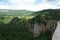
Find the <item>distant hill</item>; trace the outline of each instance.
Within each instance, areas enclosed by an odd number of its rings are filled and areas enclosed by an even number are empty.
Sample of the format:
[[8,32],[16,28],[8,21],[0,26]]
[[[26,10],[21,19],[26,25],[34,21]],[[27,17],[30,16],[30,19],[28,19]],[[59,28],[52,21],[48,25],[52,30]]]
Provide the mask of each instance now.
[[33,22],[44,23],[44,21],[56,21],[60,20],[60,9],[48,9],[46,10],[38,11],[33,14],[37,15],[32,19],[30,20]]
[[33,14],[33,12],[32,11],[22,10],[17,10],[5,9],[0,9],[0,16],[27,16]]
[[35,12],[24,10],[17,10],[5,9],[0,9],[0,17],[3,16],[1,17],[6,16],[35,16],[32,20],[40,22],[37,20],[43,20],[41,19],[46,20],[51,20],[49,21],[54,20],[59,20],[60,18],[60,9],[50,9],[39,11]]

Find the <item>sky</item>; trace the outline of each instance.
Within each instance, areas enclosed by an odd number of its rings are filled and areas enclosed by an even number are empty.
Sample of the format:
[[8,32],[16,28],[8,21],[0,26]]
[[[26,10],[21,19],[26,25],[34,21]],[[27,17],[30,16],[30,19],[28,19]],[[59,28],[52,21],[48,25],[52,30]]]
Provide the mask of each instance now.
[[26,10],[37,11],[47,9],[60,9],[60,0],[0,0],[0,9],[8,9],[21,10]]

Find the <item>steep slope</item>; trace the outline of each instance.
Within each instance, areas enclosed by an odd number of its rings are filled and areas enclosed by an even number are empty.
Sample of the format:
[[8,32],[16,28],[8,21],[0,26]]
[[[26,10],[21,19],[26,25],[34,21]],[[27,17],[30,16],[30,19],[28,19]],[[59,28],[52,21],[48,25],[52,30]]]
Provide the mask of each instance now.
[[60,18],[60,9],[47,9],[49,10],[44,10],[36,12],[35,13],[36,16],[32,19],[30,19],[34,22],[43,23],[45,21],[58,21]]
[[[31,19],[31,23],[35,22],[34,23],[40,24],[39,25],[43,25],[39,27],[43,30],[42,32],[40,31],[41,33],[43,32],[43,34],[37,37],[36,37],[36,40],[40,40],[40,39],[42,40],[48,40],[48,39],[51,40],[52,39],[52,36],[57,26],[57,23],[60,20],[60,9],[48,9],[48,10],[38,11],[38,12],[35,12],[36,16],[33,19]],[[48,34],[48,36],[46,35],[50,31],[50,34]],[[46,31],[48,30],[48,32],[45,32]],[[40,38],[42,37],[43,39]],[[44,33],[46,33],[45,35]],[[44,39],[45,37],[46,39]],[[38,29],[39,30],[39,28]],[[35,32],[37,32],[35,31]],[[43,26],[44,25],[44,26]],[[42,28],[41,28],[42,27]],[[36,30],[37,30],[37,29]],[[44,32],[43,31],[44,31]],[[44,35],[43,34],[44,34]],[[43,35],[43,36],[42,36]],[[46,38],[47,37],[47,38]]]

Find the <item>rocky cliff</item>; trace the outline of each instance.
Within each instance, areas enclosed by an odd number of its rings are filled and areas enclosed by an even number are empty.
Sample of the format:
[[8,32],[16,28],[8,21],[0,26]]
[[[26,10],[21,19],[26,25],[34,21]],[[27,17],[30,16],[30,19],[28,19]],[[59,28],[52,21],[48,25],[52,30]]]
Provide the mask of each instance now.
[[34,24],[33,33],[35,37],[40,35],[41,33],[47,31],[45,30],[50,30],[52,32],[52,36],[55,30],[57,25],[57,21],[55,22],[48,22],[45,24],[40,24],[36,23]]

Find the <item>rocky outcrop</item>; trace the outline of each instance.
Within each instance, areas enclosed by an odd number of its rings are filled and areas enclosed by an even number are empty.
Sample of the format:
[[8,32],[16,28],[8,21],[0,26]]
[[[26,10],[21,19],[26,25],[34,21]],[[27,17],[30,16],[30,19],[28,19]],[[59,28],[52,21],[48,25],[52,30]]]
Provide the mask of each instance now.
[[57,22],[48,22],[45,24],[41,24],[35,23],[34,26],[33,31],[33,35],[36,37],[40,35],[40,33],[45,32],[47,29],[51,31],[52,32],[52,36],[53,35],[55,28],[56,30]]

